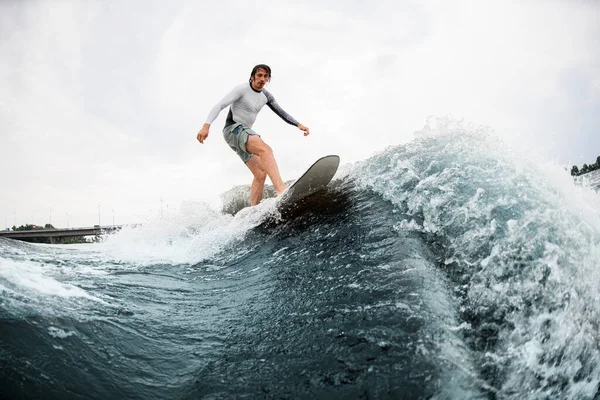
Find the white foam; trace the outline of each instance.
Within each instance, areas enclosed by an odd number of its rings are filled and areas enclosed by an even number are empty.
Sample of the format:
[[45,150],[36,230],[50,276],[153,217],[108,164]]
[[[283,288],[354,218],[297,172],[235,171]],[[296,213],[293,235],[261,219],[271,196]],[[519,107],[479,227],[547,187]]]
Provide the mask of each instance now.
[[5,290],[10,290],[14,292],[26,292],[32,294],[39,294],[49,296],[56,296],[65,298],[76,297],[99,300],[93,296],[90,296],[86,291],[72,284],[60,282],[46,273],[43,264],[27,261],[18,261],[10,259],[0,258],[0,279],[3,283]]
[[259,205],[243,209],[234,216],[217,211],[204,203],[188,202],[183,203],[179,211],[148,219],[139,226],[126,227],[116,234],[109,236],[100,246],[99,250],[107,259],[122,261],[135,265],[149,265],[161,263],[176,264],[193,264],[209,258],[219,252],[229,244],[237,240],[242,240],[247,231],[258,225],[269,216],[277,216],[276,199],[264,199]]
[[53,326],[48,328],[48,333],[53,337],[63,339],[71,336],[76,335],[76,333],[72,331],[66,331],[62,329]]

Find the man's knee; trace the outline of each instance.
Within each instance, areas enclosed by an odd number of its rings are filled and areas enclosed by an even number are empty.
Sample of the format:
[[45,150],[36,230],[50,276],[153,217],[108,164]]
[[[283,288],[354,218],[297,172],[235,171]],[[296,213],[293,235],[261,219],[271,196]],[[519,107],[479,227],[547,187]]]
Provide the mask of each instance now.
[[260,156],[264,157],[265,155],[269,155],[273,153],[272,150],[272,148],[270,146],[263,142],[257,149],[257,154]]
[[259,140],[253,140],[248,142],[247,145],[247,149],[252,153],[260,156],[264,156],[266,154],[272,154],[272,148],[266,143],[259,138],[256,138]]

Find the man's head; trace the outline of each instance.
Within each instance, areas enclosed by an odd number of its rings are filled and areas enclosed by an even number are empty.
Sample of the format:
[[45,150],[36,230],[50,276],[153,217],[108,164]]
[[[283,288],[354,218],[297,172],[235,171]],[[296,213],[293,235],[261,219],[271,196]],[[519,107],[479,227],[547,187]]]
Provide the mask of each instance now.
[[257,64],[252,70],[249,82],[256,91],[261,91],[266,84],[266,83],[270,81],[271,77],[271,69],[268,65],[262,64]]

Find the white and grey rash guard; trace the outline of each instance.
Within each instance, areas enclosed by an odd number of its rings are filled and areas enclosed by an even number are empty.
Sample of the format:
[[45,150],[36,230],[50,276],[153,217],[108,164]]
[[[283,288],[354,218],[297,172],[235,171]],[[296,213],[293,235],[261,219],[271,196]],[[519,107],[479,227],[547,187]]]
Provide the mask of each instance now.
[[299,123],[294,118],[283,110],[276,101],[272,94],[265,90],[259,91],[254,90],[249,82],[237,86],[211,109],[205,123],[212,124],[222,110],[227,106],[231,105],[226,121],[225,128],[234,125],[241,124],[251,129],[256,119],[257,115],[264,105],[268,105],[271,110],[286,122],[297,127]]

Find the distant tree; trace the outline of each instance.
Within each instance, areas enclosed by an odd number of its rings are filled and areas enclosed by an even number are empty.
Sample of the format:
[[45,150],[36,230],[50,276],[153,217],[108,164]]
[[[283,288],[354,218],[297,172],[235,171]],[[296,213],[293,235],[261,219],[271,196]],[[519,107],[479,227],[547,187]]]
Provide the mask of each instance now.
[[579,175],[579,170],[577,166],[575,165],[574,165],[571,170],[571,174],[572,176],[576,176]]
[[593,171],[600,170],[600,156],[598,156],[595,163],[593,164],[583,164],[582,168],[580,170],[575,164],[571,169],[571,175],[573,176],[577,176],[585,174]]
[[25,224],[27,225],[22,225],[18,227],[14,226],[12,228],[13,231],[21,231],[34,230],[53,229],[57,229],[51,224],[45,224],[45,226],[44,227],[38,226],[34,224]]
[[[23,231],[36,230],[53,229],[57,229],[51,224],[45,224],[44,227],[39,226],[32,224],[27,224],[17,227],[13,225],[12,231]],[[89,243],[90,241],[86,237],[82,236],[77,237],[55,238],[55,243],[69,244],[82,243]],[[18,239],[26,242],[35,243],[51,243],[51,238],[22,238]]]
[[[12,228],[13,231],[21,231],[40,230],[45,229],[41,227],[33,224],[26,224],[18,227],[14,226]],[[18,239],[20,240],[33,243],[50,243],[50,239],[48,238],[21,238],[23,239]]]
[[42,229],[36,225],[32,224],[26,224],[18,227],[13,226],[13,231],[22,231],[33,230],[37,230]]
[[[18,227],[14,226],[12,227],[12,231],[23,231],[38,230],[51,229],[55,229],[51,224],[47,224],[43,227],[32,224],[26,224]],[[50,238],[23,238],[19,240],[28,242],[37,243],[50,243]]]

